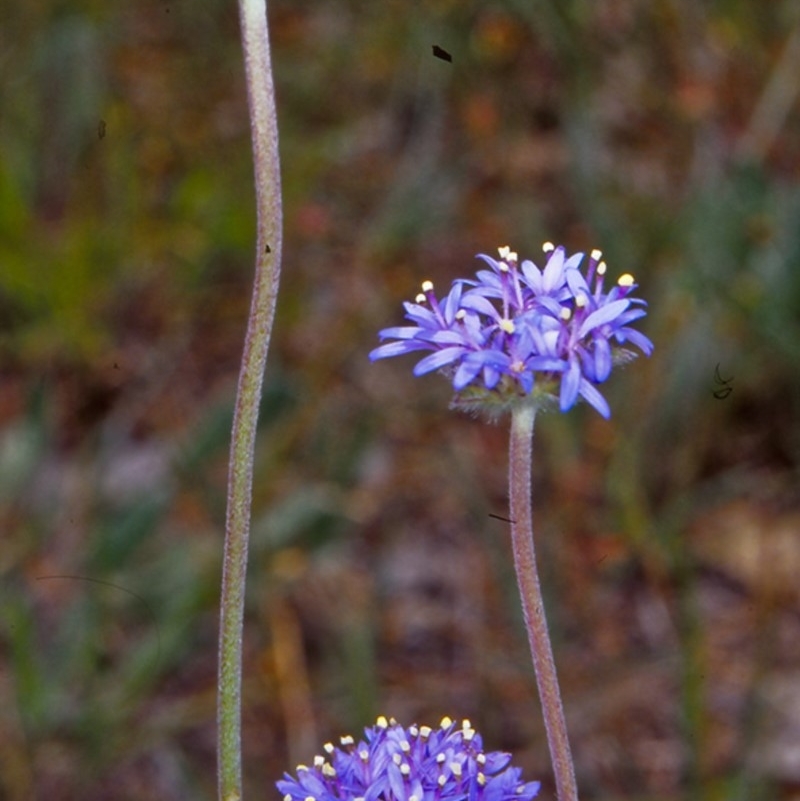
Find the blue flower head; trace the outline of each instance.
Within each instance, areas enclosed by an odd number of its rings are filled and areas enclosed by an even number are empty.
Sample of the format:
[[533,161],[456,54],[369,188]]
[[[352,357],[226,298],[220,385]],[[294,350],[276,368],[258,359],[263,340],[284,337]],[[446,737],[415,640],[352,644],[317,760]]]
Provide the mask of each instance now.
[[528,259],[520,263],[517,254],[507,247],[499,248],[499,260],[480,253],[479,258],[490,268],[479,270],[474,279],[454,280],[450,292],[439,301],[429,280],[413,303],[405,303],[406,316],[414,325],[386,328],[379,333],[380,340],[391,340],[369,353],[372,360],[418,351],[431,351],[413,368],[416,376],[440,369],[448,375],[456,392],[454,406],[502,410],[520,402],[542,403],[557,395],[560,410],[567,411],[582,397],[607,419],[611,415],[608,404],[595,386],[608,380],[613,364],[628,361],[637,354],[622,346],[630,344],[649,356],[654,348],[652,342],[629,324],[646,315],[644,300],[631,297],[637,285],[629,274],[622,275],[607,292],[605,286],[606,265],[599,250],[593,250],[586,259],[582,252],[567,257],[564,248],[544,243],[545,263],[541,269]]
[[379,717],[375,725],[365,730],[363,739],[357,742],[350,736],[342,737],[340,747],[329,743],[324,746],[324,755],[316,756],[311,765],[298,765],[295,776],[287,774],[276,784],[285,801],[530,801],[538,794],[540,782],[522,782],[520,769],[509,766],[511,756],[505,753],[484,751],[481,738],[466,719],[460,727],[445,717],[437,729],[413,725],[404,729],[393,719]]

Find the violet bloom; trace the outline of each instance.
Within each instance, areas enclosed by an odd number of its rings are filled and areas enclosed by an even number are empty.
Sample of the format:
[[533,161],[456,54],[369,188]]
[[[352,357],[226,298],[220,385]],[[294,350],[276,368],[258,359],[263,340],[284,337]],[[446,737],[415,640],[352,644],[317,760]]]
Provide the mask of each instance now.
[[295,777],[289,774],[276,783],[285,801],[530,801],[538,794],[540,782],[522,782],[519,769],[509,766],[511,755],[499,752],[484,752],[481,738],[466,719],[459,728],[448,718],[444,718],[437,729],[413,725],[404,729],[393,719],[379,717],[375,726],[365,729],[363,739],[356,743],[351,736],[341,737],[341,747],[329,743],[324,746],[325,755],[316,756],[310,766],[298,765]]
[[569,410],[581,396],[607,419],[611,411],[596,386],[608,379],[613,363],[630,360],[635,353],[621,346],[630,343],[649,356],[653,348],[652,341],[629,325],[646,314],[644,301],[630,296],[637,286],[629,274],[622,275],[608,292],[603,285],[607,266],[596,249],[585,259],[581,252],[567,257],[564,249],[545,242],[546,261],[542,270],[529,260],[521,261],[508,247],[500,248],[498,260],[482,254],[478,255],[491,269],[479,270],[474,280],[457,280],[441,303],[434,294],[432,282],[426,281],[415,303],[405,303],[406,316],[416,325],[383,329],[378,336],[383,340],[394,340],[371,351],[370,358],[375,360],[417,351],[433,351],[415,366],[415,376],[443,368],[456,390],[455,405],[470,408],[512,407],[533,397],[538,403],[557,394],[560,410]]

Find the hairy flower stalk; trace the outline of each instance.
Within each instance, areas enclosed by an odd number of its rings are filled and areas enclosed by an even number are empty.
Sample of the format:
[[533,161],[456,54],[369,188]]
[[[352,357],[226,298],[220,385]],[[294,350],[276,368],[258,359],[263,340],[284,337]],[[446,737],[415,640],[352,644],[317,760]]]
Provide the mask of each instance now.
[[533,425],[537,410],[556,406],[566,412],[581,398],[607,419],[611,410],[596,386],[607,380],[614,364],[630,361],[637,354],[622,346],[630,344],[650,356],[653,342],[629,325],[646,314],[644,301],[631,296],[637,285],[627,273],[607,290],[605,284],[606,265],[599,250],[567,256],[564,248],[544,243],[545,263],[541,269],[528,259],[520,263],[517,254],[507,247],[499,248],[499,259],[478,255],[490,269],[479,270],[474,279],[457,279],[445,297],[438,299],[429,280],[413,303],[405,303],[406,318],[413,324],[381,330],[379,337],[388,341],[371,352],[373,360],[419,351],[431,351],[414,366],[415,376],[441,369],[455,389],[453,407],[494,415],[512,413],[509,468],[512,540],[515,567],[552,761],[559,801],[577,801],[577,787],[536,566],[531,511],[531,460]]
[[278,138],[265,0],[239,0],[239,7],[254,156],[257,215],[257,232],[254,286],[240,371],[231,440],[222,585],[221,591],[217,718],[218,728],[218,790],[220,801],[240,801],[242,794],[241,757],[241,720],[242,640],[245,588],[251,507],[254,447],[262,384],[278,291],[282,245],[282,215]]
[[566,723],[544,608],[537,567],[533,536],[531,498],[531,470],[532,440],[535,412],[532,406],[523,406],[512,411],[509,464],[509,487],[512,545],[515,569],[543,715],[558,797],[562,801],[572,801],[578,798],[577,787]]
[[365,729],[363,738],[357,742],[352,736],[341,736],[339,747],[327,742],[323,755],[315,756],[311,765],[298,765],[295,776],[287,774],[276,784],[285,801],[530,801],[539,793],[540,782],[522,782],[520,769],[509,766],[511,754],[484,751],[481,737],[465,719],[459,727],[449,718],[443,718],[438,728],[413,725],[405,728],[381,715],[374,726]]

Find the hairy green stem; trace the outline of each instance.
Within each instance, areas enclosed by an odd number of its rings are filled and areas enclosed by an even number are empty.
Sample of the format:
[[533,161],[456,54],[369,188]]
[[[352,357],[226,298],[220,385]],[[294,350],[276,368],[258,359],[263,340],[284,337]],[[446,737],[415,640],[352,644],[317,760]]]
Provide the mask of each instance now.
[[254,449],[263,378],[278,292],[282,243],[282,216],[278,135],[265,0],[238,0],[253,145],[257,214],[257,235],[254,284],[237,391],[230,454],[226,527],[221,596],[218,688],[218,788],[220,801],[239,801],[242,797],[241,734],[242,636],[251,505]]
[[537,568],[533,537],[531,498],[531,474],[532,442],[535,413],[534,406],[517,407],[512,413],[509,466],[509,479],[512,544],[515,567],[544,720],[559,801],[578,801],[577,788],[564,714],[545,614]]

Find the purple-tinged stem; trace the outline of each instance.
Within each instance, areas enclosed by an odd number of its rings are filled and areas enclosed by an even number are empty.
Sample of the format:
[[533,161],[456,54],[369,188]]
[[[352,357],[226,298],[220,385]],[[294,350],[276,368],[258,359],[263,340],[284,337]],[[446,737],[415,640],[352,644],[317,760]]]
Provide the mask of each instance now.
[[254,285],[239,378],[232,433],[228,482],[228,497],[221,597],[218,690],[218,790],[220,801],[239,801],[242,797],[241,738],[242,637],[252,493],[253,462],[257,422],[263,378],[278,292],[282,246],[282,213],[278,135],[265,0],[238,0],[251,125],[256,195],[257,231]]
[[533,536],[531,500],[531,474],[532,444],[535,409],[531,406],[515,408],[512,414],[510,442],[509,472],[510,509],[513,554],[516,573],[541,704],[555,778],[558,801],[578,801],[577,787],[565,720],[537,570]]

